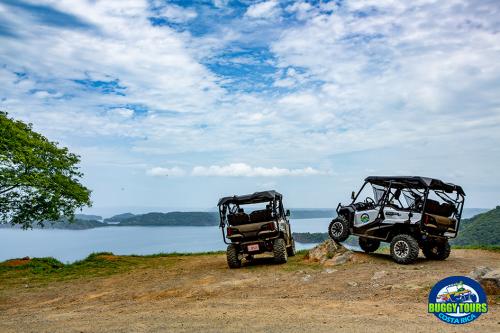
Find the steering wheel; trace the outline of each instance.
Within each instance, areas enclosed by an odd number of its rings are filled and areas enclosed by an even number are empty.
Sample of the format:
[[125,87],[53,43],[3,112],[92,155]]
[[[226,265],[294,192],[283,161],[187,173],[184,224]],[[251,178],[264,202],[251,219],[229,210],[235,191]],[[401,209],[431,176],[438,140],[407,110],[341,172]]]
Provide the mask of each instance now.
[[370,204],[375,205],[375,201],[370,197],[366,197],[365,201],[363,201],[367,204]]

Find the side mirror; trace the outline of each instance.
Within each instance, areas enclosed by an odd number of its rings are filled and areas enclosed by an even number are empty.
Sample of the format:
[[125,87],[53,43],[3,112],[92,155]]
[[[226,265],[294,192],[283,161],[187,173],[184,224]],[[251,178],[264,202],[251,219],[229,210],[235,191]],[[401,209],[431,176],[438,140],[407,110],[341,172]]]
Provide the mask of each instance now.
[[351,199],[354,200],[356,198],[356,194],[355,191],[352,191],[351,195]]
[[290,215],[290,211],[288,208],[286,211],[286,215],[288,218],[291,214]]

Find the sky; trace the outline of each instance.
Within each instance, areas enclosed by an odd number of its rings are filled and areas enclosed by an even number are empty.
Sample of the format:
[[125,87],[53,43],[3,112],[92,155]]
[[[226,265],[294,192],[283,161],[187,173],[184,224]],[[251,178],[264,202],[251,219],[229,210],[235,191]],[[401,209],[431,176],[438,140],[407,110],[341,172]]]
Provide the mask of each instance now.
[[82,182],[92,190],[93,208],[84,211],[104,214],[127,211],[214,208],[219,197],[274,188],[284,194],[287,207],[336,207],[338,202],[349,202],[350,192],[359,188],[367,175],[423,175],[462,185],[467,193],[466,207],[495,207],[500,202],[500,1],[363,0],[359,1],[194,1],[0,0],[0,108],[11,116],[33,124],[34,129],[81,156]]

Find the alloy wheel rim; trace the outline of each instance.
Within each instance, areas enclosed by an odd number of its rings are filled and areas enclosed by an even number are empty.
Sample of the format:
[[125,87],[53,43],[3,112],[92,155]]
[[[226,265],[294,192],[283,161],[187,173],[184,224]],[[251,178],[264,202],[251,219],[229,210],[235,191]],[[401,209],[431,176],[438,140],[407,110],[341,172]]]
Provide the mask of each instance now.
[[343,226],[340,222],[336,222],[332,225],[331,229],[332,235],[334,235],[336,237],[340,236],[343,230]]
[[404,258],[408,256],[409,252],[409,246],[405,241],[401,240],[400,240],[396,242],[394,246],[394,253],[400,258]]

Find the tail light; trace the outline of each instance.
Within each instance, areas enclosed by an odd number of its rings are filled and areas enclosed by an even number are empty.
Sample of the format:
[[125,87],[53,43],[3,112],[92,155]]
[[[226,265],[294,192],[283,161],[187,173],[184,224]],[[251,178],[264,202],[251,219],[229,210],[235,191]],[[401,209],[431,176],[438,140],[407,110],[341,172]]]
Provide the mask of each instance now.
[[435,221],[433,217],[426,215],[423,222],[425,226],[426,225],[431,223],[435,223]]
[[227,227],[227,236],[232,236],[234,232],[234,230],[233,229],[229,227],[228,229]]
[[270,231],[275,230],[275,224],[276,223],[272,222],[270,223],[269,223],[262,225],[261,230],[266,230]]

